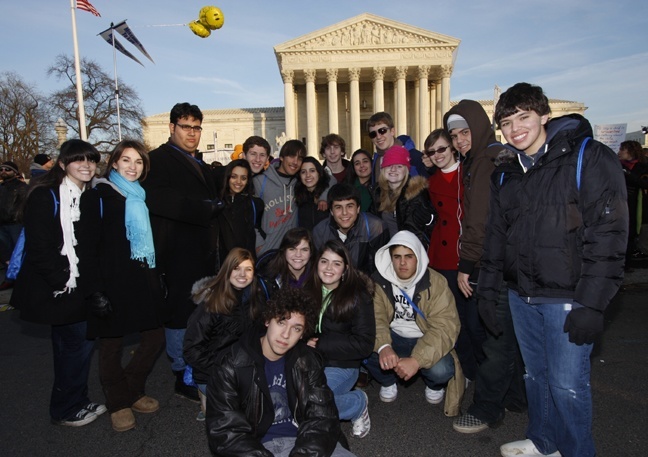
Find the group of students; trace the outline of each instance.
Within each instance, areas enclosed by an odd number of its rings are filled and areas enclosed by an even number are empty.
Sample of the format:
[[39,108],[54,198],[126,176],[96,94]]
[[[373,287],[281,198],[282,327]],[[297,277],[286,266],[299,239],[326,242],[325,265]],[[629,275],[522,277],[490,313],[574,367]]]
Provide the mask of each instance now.
[[[323,138],[321,152],[324,164],[307,157],[303,142],[289,139],[281,148],[278,164],[268,164],[271,150],[265,140],[252,136],[243,146],[245,159],[235,160],[207,180],[203,165],[195,155],[202,116],[195,105],[179,104],[171,111],[171,140],[150,155],[158,170],[144,182],[152,202],[140,184],[150,170],[149,158],[139,142],[121,142],[112,153],[102,178],[94,177],[100,154],[86,142],[72,139],[63,144],[54,168],[29,190],[24,215],[26,253],[11,301],[24,319],[52,325],[55,377],[49,413],[56,424],[82,426],[109,410],[115,431],[133,429],[136,414],[157,411],[159,403],[145,394],[146,379],[165,342],[177,379],[175,391],[187,395],[187,384],[195,383],[202,401],[211,451],[220,455],[287,455],[293,453],[350,456],[338,420],[352,420],[354,437],[365,437],[370,429],[367,394],[354,387],[363,368],[381,385],[379,398],[386,403],[397,399],[397,378],[408,380],[420,372],[429,404],[445,401],[445,414],[455,417],[454,430],[473,434],[500,423],[506,410],[529,411],[528,439],[501,446],[502,455],[594,456],[588,362],[594,339],[603,331],[603,311],[621,283],[628,228],[626,193],[619,161],[611,150],[591,139],[591,125],[579,114],[550,120],[549,103],[541,88],[520,82],[501,95],[494,118],[509,144],[498,143],[485,112],[477,102],[463,100],[444,115],[444,128],[431,132],[421,153],[396,137],[392,117],[378,112],[368,120],[368,132],[377,152],[355,151],[347,163],[344,140],[334,133]],[[202,173],[194,191],[215,197],[201,200],[177,195],[188,190],[184,181],[172,182],[174,152],[188,169]],[[86,397],[90,354],[99,337],[99,369],[106,407]],[[122,367],[123,336],[139,332],[142,340],[128,364]],[[466,414],[460,413],[465,378],[475,381],[475,396]],[[189,251],[211,265],[210,269],[175,261]],[[190,232],[178,230],[182,218]],[[148,208],[158,221],[151,226]]]

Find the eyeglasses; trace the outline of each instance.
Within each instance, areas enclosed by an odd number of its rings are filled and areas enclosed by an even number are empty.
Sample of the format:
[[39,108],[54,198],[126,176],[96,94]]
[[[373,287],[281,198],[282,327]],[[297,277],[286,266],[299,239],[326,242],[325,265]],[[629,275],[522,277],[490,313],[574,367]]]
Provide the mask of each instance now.
[[185,124],[174,124],[185,132],[187,132],[192,131],[196,133],[199,133],[204,129],[200,126],[193,126]]
[[437,154],[441,154],[445,153],[448,148],[450,148],[449,144],[448,146],[441,147],[435,150],[434,149],[425,151],[424,152],[427,157],[432,157]]
[[388,132],[389,128],[385,127],[383,127],[374,131],[370,131],[368,135],[372,139],[376,138],[379,133],[382,136],[386,134]]
[[0,167],[0,172],[7,172],[14,171],[10,168],[6,167]]

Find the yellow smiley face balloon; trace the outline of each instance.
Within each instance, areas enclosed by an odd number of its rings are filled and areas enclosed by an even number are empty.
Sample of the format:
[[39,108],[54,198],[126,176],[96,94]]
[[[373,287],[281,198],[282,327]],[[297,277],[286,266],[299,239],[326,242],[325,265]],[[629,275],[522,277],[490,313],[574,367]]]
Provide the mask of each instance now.
[[219,29],[223,26],[224,22],[224,17],[223,13],[221,9],[215,6],[206,6],[200,9],[199,16],[199,21],[207,28],[213,30]]
[[206,38],[206,37],[210,36],[211,32],[208,28],[203,25],[200,21],[196,20],[189,23],[188,25],[192,32],[196,35],[202,38]]

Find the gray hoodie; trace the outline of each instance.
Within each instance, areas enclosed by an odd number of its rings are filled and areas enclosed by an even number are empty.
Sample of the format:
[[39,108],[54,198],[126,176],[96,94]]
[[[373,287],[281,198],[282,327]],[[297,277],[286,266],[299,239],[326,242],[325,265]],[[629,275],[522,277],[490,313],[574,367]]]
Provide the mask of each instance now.
[[256,194],[264,201],[264,209],[262,221],[262,228],[266,235],[265,240],[257,233],[256,250],[258,256],[271,249],[278,249],[284,234],[289,230],[297,226],[297,207],[294,203],[294,192],[297,176],[288,177],[280,176],[275,165],[271,164],[265,172],[254,177],[254,185]]

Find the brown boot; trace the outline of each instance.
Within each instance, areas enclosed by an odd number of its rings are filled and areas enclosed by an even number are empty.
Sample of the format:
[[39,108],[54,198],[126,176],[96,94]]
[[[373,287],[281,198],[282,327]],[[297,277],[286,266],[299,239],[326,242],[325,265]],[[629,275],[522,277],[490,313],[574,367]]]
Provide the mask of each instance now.
[[112,425],[113,429],[118,432],[123,432],[135,428],[135,418],[131,409],[132,408],[125,408],[112,413],[111,412],[111,417]]
[[156,412],[159,408],[159,403],[157,400],[145,395],[144,395],[135,402],[131,407],[133,411],[140,413],[151,413]]

